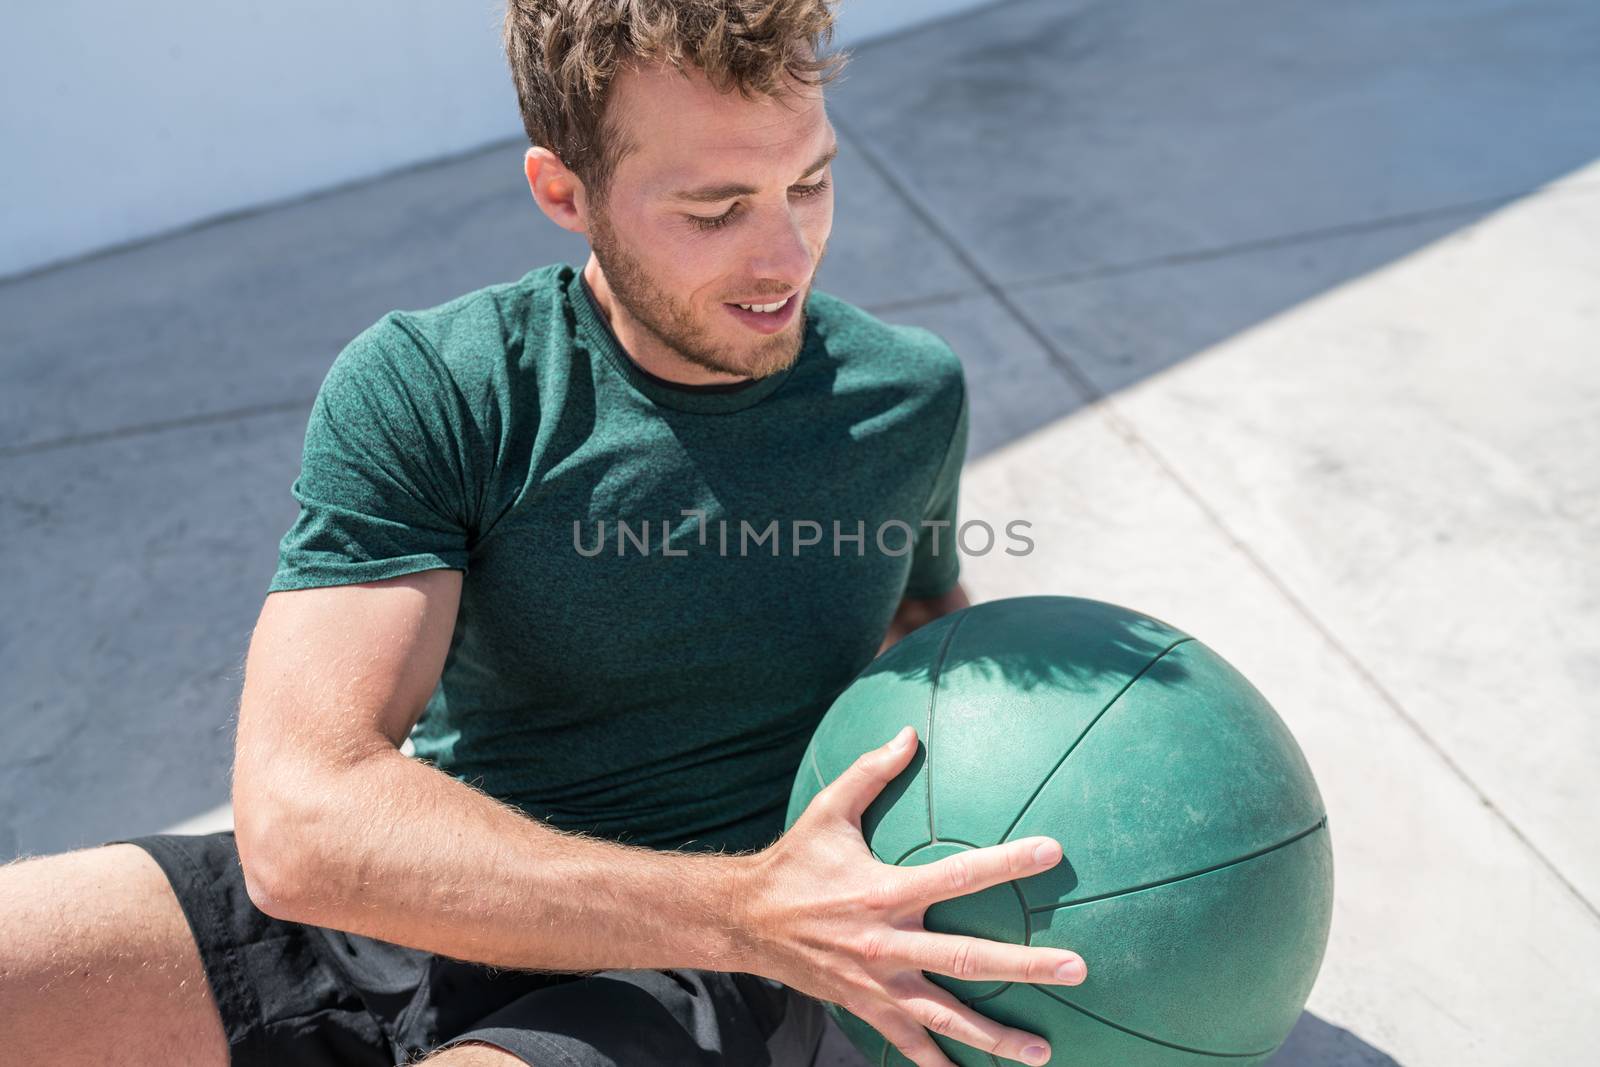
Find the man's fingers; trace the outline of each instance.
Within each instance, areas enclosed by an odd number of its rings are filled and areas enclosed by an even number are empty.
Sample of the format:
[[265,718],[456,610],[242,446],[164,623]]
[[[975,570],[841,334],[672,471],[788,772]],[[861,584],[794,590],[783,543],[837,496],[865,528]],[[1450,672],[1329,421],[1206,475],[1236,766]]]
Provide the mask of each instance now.
[[887,784],[905,769],[917,749],[915,728],[907,725],[886,744],[862,754],[833,782],[823,789],[814,800],[813,805],[820,802],[839,815],[859,824],[860,816]]
[[1083,959],[1075,953],[1062,949],[1025,946],[960,935],[920,933],[903,935],[894,954],[921,970],[963,980],[1075,985],[1084,981],[1088,971]]
[[862,1017],[883,1035],[887,1041],[905,1057],[919,1067],[958,1067],[939,1048],[919,1022],[901,1011],[892,1009]]
[[1049,837],[1030,837],[1018,841],[960,852],[928,864],[901,868],[906,873],[902,880],[909,898],[924,905],[966,894],[974,893],[992,886],[1041,873],[1058,864],[1063,855],[1059,843]]
[[1005,1026],[960,1003],[953,995],[923,978],[919,978],[919,989],[910,996],[900,998],[898,1002],[920,1024],[933,1032],[1005,1059],[1032,1065],[1043,1065],[1051,1056],[1049,1044],[1042,1038],[1024,1031]]

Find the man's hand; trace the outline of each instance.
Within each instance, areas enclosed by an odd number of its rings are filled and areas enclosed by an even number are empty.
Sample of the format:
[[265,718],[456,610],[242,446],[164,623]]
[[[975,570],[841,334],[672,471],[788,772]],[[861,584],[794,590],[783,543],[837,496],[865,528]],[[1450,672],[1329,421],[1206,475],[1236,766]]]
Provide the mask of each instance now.
[[1056,865],[1063,855],[1057,841],[1038,836],[966,852],[921,866],[899,867],[879,862],[864,842],[860,822],[863,811],[908,764],[916,749],[916,731],[908,726],[887,745],[862,755],[836,780],[821,791],[787,833],[755,858],[757,871],[745,921],[758,956],[748,969],[777,979],[802,992],[839,1004],[880,1031],[901,1053],[921,1067],[955,1067],[930,1037],[928,1030],[1005,1058],[1035,1065],[1047,1062],[1051,1052],[1045,1039],[992,1021],[929,980],[924,971],[966,980],[1077,985],[1087,976],[1084,961],[1074,953],[927,931],[922,924],[925,911],[936,902],[1039,873]]

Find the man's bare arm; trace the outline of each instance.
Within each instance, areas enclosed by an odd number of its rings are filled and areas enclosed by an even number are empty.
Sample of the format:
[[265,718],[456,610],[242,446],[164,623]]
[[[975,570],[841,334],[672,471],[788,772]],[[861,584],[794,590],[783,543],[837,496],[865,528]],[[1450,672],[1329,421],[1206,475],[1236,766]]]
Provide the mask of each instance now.
[[506,967],[576,971],[621,967],[739,969],[734,912],[749,858],[656,852],[560,832],[398,750],[439,679],[455,623],[461,579],[458,571],[434,570],[375,583],[271,594],[253,635],[242,696],[234,786],[236,837],[248,887],[259,908],[280,918],[340,929],[452,957]]
[[265,910],[295,921],[336,928],[461,959],[513,968],[583,971],[622,968],[743,969],[744,951],[733,916],[747,858],[663,853],[557,831],[423,763],[393,751],[372,755],[304,787],[299,852],[286,881],[268,888]]
[[907,868],[882,864],[861,836],[861,812],[908,764],[918,745],[911,729],[857,759],[815,797],[790,830],[760,854],[692,855],[627,847],[558,832],[398,751],[438,681],[459,606],[460,573],[436,570],[381,582],[269,596],[253,637],[242,700],[234,785],[236,837],[250,895],[261,909],[280,918],[341,929],[459,959],[521,969],[692,968],[757,973],[842,1005],[877,1028],[918,1067],[955,1067],[929,1037],[929,1030],[1009,1059],[1041,1064],[1050,1054],[1042,1038],[991,1020],[927,979],[928,972],[977,981],[1076,985],[1084,980],[1084,962],[1073,952],[926,931],[921,916],[935,902],[1041,872],[1060,862],[1061,846],[1048,838],[1026,838]]
[[908,598],[902,600],[898,606],[885,637],[879,648],[879,655],[911,632],[931,621],[970,605],[971,601],[959,581],[950,591],[939,597],[918,599]]

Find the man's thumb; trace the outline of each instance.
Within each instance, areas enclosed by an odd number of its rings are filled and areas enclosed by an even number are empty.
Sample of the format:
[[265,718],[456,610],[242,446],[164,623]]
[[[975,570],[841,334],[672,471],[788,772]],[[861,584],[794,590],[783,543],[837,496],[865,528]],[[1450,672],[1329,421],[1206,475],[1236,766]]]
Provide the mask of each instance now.
[[917,749],[915,728],[908,725],[900,730],[889,742],[858,757],[823,793],[829,794],[828,804],[844,817],[858,823],[862,814],[887,784],[904,771]]

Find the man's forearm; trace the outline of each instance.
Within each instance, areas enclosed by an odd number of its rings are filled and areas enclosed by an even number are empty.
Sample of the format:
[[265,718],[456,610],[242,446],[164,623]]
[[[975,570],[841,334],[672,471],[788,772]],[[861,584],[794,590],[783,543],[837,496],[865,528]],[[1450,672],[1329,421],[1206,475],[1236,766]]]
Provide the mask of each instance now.
[[[277,815],[259,847],[289,854],[277,867],[269,909],[285,919],[342,930],[451,957],[509,968],[567,971],[675,967],[733,971],[750,969],[737,917],[751,861],[741,856],[660,852],[559,832],[399,751],[386,749],[321,778]],[[250,844],[241,830],[240,850],[247,874],[251,869]]]

